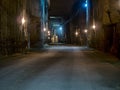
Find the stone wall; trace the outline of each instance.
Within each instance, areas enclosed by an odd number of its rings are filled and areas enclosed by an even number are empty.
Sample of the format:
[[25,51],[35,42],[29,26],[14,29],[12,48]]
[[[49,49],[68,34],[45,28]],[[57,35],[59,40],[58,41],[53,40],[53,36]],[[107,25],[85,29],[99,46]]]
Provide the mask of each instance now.
[[29,25],[28,29],[30,33],[30,35],[31,45],[32,45],[37,42],[39,41],[40,35],[40,0],[33,0],[35,1],[31,0],[27,0],[28,4],[27,5],[27,11],[29,12],[27,12],[29,16],[28,15],[29,19],[28,27]]
[[[90,22],[91,20],[90,24],[93,20],[93,18],[94,18],[96,26],[95,30],[94,31],[91,27],[90,30],[90,34],[91,36],[90,41],[90,46],[95,48],[98,49],[102,50],[106,52],[110,52],[113,53],[113,54],[118,56],[119,52],[120,54],[119,45],[119,40],[120,32],[119,34],[120,29],[119,25],[120,21],[120,11],[119,13],[120,9],[118,8],[120,8],[119,4],[120,0],[92,0],[93,6],[90,10],[91,10],[91,17]],[[94,11],[94,16],[92,12]],[[94,43],[91,43],[92,42],[94,41]],[[95,32],[95,36],[94,34]],[[92,24],[91,25],[92,27]],[[95,38],[92,38],[93,37]]]
[[1,0],[0,3],[0,53],[3,54],[8,54],[13,53],[17,51],[19,51],[14,48],[18,48],[19,45],[18,44],[20,41],[20,32],[19,27],[17,22],[17,18],[20,12],[20,9],[21,11],[23,5],[22,4],[22,0],[14,0],[16,1],[12,0]]
[[[19,52],[24,52],[28,45],[28,31],[30,34],[30,40],[32,44],[38,41],[40,33],[39,34],[40,28],[40,13],[39,0],[37,0],[33,2],[33,0],[2,0],[0,2],[0,54],[7,55]],[[25,25],[22,25],[23,12],[26,8],[26,14],[24,16],[26,21]],[[26,3],[24,2],[26,1]]]

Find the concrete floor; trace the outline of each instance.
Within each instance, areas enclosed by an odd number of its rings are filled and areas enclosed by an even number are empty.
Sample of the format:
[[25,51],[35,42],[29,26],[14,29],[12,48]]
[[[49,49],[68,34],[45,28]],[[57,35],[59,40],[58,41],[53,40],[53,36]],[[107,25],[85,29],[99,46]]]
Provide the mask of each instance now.
[[22,58],[18,58],[18,60],[12,64],[11,64],[0,69],[0,90],[120,90],[120,69],[113,65],[109,63],[105,62],[105,60],[114,60],[115,58],[111,56],[101,53],[85,47],[81,47],[63,46],[51,46],[53,47],[48,47],[46,51],[42,53],[36,52],[33,53],[26,56]]

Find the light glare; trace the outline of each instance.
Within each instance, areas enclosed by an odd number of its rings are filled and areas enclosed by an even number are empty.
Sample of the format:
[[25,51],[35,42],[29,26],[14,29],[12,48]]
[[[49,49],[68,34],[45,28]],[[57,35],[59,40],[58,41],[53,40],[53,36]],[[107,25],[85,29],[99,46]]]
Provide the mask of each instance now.
[[94,30],[96,27],[95,25],[92,26]]
[[85,7],[87,7],[88,6],[86,2]]
[[50,36],[50,31],[48,31],[48,35]]
[[22,19],[22,25],[26,22],[24,16]]
[[86,33],[89,31],[86,29],[83,31]]
[[62,30],[62,27],[58,28],[61,30]]
[[46,31],[46,28],[44,28],[44,31]]
[[75,35],[78,36],[78,32],[76,32]]

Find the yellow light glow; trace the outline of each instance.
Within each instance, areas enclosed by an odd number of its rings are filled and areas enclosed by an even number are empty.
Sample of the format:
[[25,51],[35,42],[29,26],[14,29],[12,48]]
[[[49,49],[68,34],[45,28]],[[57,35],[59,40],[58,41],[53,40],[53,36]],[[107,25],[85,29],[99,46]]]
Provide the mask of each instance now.
[[76,31],[75,35],[78,36],[78,32]]
[[89,31],[86,29],[83,31],[86,33]]
[[48,34],[50,34],[50,31],[48,31]]
[[97,27],[94,25],[91,27],[94,29]]
[[26,24],[24,23],[26,22],[24,16],[22,19],[22,25]]

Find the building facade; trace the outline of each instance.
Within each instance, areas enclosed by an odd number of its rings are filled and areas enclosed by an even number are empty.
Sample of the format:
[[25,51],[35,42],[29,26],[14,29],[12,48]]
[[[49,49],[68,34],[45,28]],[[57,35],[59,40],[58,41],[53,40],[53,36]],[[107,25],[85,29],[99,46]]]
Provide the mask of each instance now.
[[21,31],[19,30],[19,26],[18,17],[21,12],[21,11],[23,8],[23,1],[21,0],[15,0],[17,1],[11,0],[1,0],[0,3],[0,54],[5,54],[5,55],[19,51],[20,50],[16,49],[20,47],[21,37],[24,38],[22,35]]
[[65,43],[65,39],[66,31],[64,24],[64,18],[62,17],[50,16],[49,26],[51,34],[50,36],[51,38],[50,42],[53,43]]
[[[96,0],[98,1],[94,0],[91,0],[92,4],[90,5],[92,5],[90,11],[91,9],[91,11],[90,15],[91,13],[90,21],[91,25],[89,27],[90,31],[89,33],[90,37],[89,40],[90,38],[89,44],[90,46],[95,48],[98,49],[102,50],[106,52],[110,52],[118,56],[120,56],[120,47],[119,49],[120,43],[120,25],[119,27],[120,23],[120,0]],[[92,26],[94,25],[96,26],[93,30]]]
[[70,17],[71,19],[69,23],[70,31],[69,30],[70,34],[68,38],[69,43],[83,46],[86,45],[87,45],[87,37],[85,32],[84,31],[86,28],[87,30],[87,24],[90,24],[88,23],[87,23],[89,18],[87,14],[87,7],[84,6],[84,5],[86,2],[86,0],[77,0],[75,4],[73,6],[72,12],[70,13],[72,13]]
[[[1,0],[0,3],[0,54],[7,55],[19,52],[23,52],[27,47],[27,49],[31,47],[31,45],[32,45],[41,39],[41,32],[43,29],[41,31],[41,23],[43,19],[40,18],[42,18],[41,11],[42,13],[41,8],[42,8],[40,0],[14,0]],[[46,5],[43,7],[45,8],[43,12],[45,12],[47,13],[47,9],[46,6],[48,6],[48,1],[50,0],[43,0],[43,3],[44,1]],[[46,14],[44,15],[47,17],[48,14]],[[45,21],[45,23],[47,23],[47,19]]]
[[41,21],[41,26],[40,37],[40,41],[42,48],[46,42],[46,34],[48,31],[48,11],[50,4],[50,0],[40,0],[40,9],[41,13],[40,11]]

